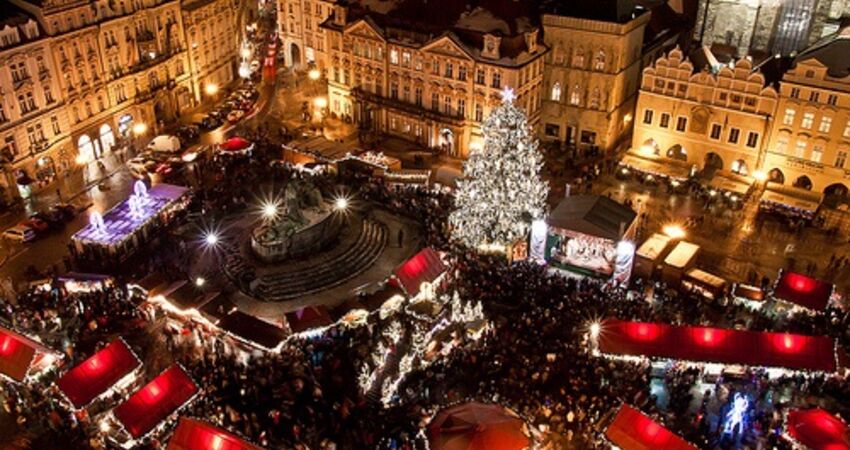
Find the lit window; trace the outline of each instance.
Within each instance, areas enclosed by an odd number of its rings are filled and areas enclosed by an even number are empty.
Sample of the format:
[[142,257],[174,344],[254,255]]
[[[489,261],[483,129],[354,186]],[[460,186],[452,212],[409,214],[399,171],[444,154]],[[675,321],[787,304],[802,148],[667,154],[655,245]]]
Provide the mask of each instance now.
[[811,129],[813,124],[814,118],[814,113],[808,112],[803,114],[803,118],[801,124],[801,128],[807,129]]
[[551,100],[554,101],[559,102],[561,98],[561,86],[559,82],[557,82],[552,86],[551,95]]
[[820,145],[815,145],[813,148],[811,156],[811,160],[814,162],[821,162],[823,154],[823,147]]
[[832,122],[832,118],[827,116],[823,116],[821,120],[818,130],[823,133],[828,133],[830,130]]
[[581,96],[580,91],[580,86],[576,84],[574,87],[572,92],[570,96],[570,104],[573,105],[579,105]]
[[796,143],[795,155],[799,158],[803,158],[807,145],[806,141],[804,140],[798,140]]
[[791,125],[793,124],[796,112],[794,109],[788,108],[785,112],[782,123],[785,125]]
[[395,49],[391,49],[390,54],[390,63],[393,64],[397,65],[399,62],[398,51]]

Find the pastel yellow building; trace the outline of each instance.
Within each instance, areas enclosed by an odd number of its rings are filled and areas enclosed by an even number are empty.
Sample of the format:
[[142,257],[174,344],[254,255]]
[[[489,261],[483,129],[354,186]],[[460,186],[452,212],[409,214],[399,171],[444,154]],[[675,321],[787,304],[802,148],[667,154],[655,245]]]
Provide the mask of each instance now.
[[655,61],[654,65],[643,70],[632,141],[632,152],[645,157],[676,161],[697,171],[723,172],[749,176],[759,168],[764,157],[763,151],[770,132],[778,99],[776,89],[765,85],[765,77],[753,69],[752,63],[746,59],[737,60],[733,68],[724,66],[714,73],[705,68],[697,67],[677,48]]
[[480,124],[500,100],[502,91],[508,87],[514,90],[517,104],[526,112],[532,125],[539,122],[545,46],[541,41],[539,30],[520,17],[496,17],[493,12],[482,7],[467,10],[461,5],[445,3],[426,5],[430,8],[452,7],[459,12],[457,16],[447,13],[451,20],[440,24],[426,20],[431,11],[410,11],[418,2],[396,2],[396,8],[383,13],[362,7],[357,3],[334,6],[333,14],[322,24],[325,39],[324,51],[318,51],[318,66],[323,68],[328,82],[328,107],[331,114],[353,120],[363,131],[398,137],[426,147],[438,149],[450,156],[465,158],[470,148],[482,143]]
[[[281,39],[285,65],[289,67],[304,68],[317,62],[318,52],[323,52],[325,43],[324,30],[321,24],[326,21],[334,9],[335,0],[279,0],[277,4],[278,10],[278,31]],[[389,1],[385,3],[391,6],[394,2]]]
[[796,66],[784,74],[782,79],[776,117],[764,167],[771,181],[840,197],[846,197],[850,183],[850,165],[847,160],[850,149],[850,67],[847,62],[850,51],[850,28],[846,28],[840,33],[826,38],[799,54],[795,61]]
[[56,177],[60,167],[73,157],[67,150],[67,145],[70,141],[68,123],[62,99],[61,76],[52,59],[48,38],[33,16],[14,5],[4,5],[4,20],[0,21],[0,103],[0,160],[4,173],[0,180],[0,203],[19,195],[17,187],[20,183],[25,191],[33,184],[43,183]]
[[240,0],[117,0],[108,2],[89,0],[10,0],[2,7],[13,11],[0,34],[0,59],[8,56],[14,65],[3,65],[0,82],[12,81],[0,93],[0,141],[2,148],[4,176],[0,185],[5,200],[26,196],[77,166],[84,166],[105,156],[134,137],[132,128],[152,133],[199,103],[205,84],[224,85],[233,79],[241,34],[237,28]]

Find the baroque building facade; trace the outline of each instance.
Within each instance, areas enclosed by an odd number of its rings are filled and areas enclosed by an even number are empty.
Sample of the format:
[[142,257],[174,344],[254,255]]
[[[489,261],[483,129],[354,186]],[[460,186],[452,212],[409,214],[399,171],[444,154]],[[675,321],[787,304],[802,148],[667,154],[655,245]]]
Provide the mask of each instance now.
[[655,61],[654,65],[643,70],[632,141],[633,150],[644,156],[677,161],[698,170],[724,171],[746,176],[752,175],[763,164],[765,144],[770,133],[779,95],[773,87],[765,86],[765,78],[761,73],[753,71],[753,64],[747,59],[740,59],[732,68],[724,66],[716,74],[702,69],[695,70],[693,63],[677,48]]
[[677,49],[658,59],[652,67],[645,69],[637,106],[632,151],[644,156],[670,162],[683,162],[697,170],[708,169],[734,173],[831,196],[847,198],[850,191],[850,76],[845,57],[850,53],[850,28],[822,40],[800,53],[780,80],[778,89],[766,84],[763,74],[747,59],[738,60],[732,68],[724,66],[716,73],[695,69],[692,63]]
[[282,43],[282,50],[284,54],[284,62],[287,67],[304,67],[316,64],[317,52],[324,52],[325,36],[321,24],[325,22],[334,11],[335,0],[278,0],[278,33]]
[[[56,106],[41,107],[36,99],[36,110],[28,113],[40,120],[43,139],[37,134],[36,144],[17,127],[13,129],[0,128],[0,141],[6,142],[4,154],[14,154],[4,167],[7,174],[3,188],[6,199],[23,196],[72,170],[75,165],[86,165],[107,155],[114,149],[132,139],[133,124],[141,124],[152,133],[199,103],[203,86],[208,82],[225,84],[232,79],[237,55],[239,35],[236,29],[234,13],[239,0],[122,0],[115,1],[89,0],[45,0],[39,1],[11,0],[11,5],[32,22],[42,37],[39,42],[45,54],[47,71],[54,70],[56,76],[46,76],[52,85]],[[9,104],[14,91],[4,91],[3,105]],[[20,45],[9,45],[3,50],[13,52]]]
[[650,13],[642,13],[622,20],[603,20],[547,14],[543,16],[544,40],[551,50],[546,57],[544,85],[546,89],[543,101],[540,135],[543,140],[558,141],[570,147],[598,148],[605,152],[614,151],[630,133],[642,62],[643,40]]
[[322,24],[325,40],[323,50],[317,52],[317,66],[323,70],[328,81],[329,113],[355,121],[363,131],[398,137],[426,147],[438,149],[453,157],[466,158],[470,148],[482,145],[481,123],[501,100],[501,93],[506,88],[513,89],[516,103],[527,113],[531,125],[539,122],[544,56],[548,48],[541,42],[538,28],[529,25],[511,26],[501,19],[495,21],[502,32],[491,32],[490,25],[479,27],[481,17],[493,18],[492,12],[479,8],[462,13],[453,25],[430,31],[406,25],[395,17],[352,5],[335,5],[332,16]]
[[847,63],[847,57],[850,53],[850,27],[840,33],[826,38],[800,54],[796,59],[796,66],[785,73],[782,79],[774,129],[768,146],[764,168],[769,180],[831,195],[846,196],[850,185],[850,165],[847,161],[850,150],[850,70]]

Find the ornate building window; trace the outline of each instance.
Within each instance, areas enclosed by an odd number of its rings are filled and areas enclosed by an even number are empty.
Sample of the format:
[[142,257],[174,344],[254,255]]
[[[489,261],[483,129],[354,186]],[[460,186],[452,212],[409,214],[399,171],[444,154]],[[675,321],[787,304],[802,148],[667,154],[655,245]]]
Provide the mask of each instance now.
[[580,86],[578,84],[574,85],[573,89],[570,95],[570,104],[573,105],[579,105],[580,103],[581,95],[580,90],[581,90]]
[[578,67],[583,67],[585,63],[584,51],[580,49],[577,49],[574,55],[573,60],[573,66]]
[[605,67],[606,57],[605,52],[600,50],[596,55],[595,59],[594,60],[594,69],[598,71],[601,71],[605,69]]
[[559,102],[561,99],[561,86],[559,82],[557,82],[552,86],[551,93],[551,100],[554,101]]
[[594,88],[591,94],[589,104],[590,104],[590,108],[595,109],[599,109],[600,107],[600,99],[601,95],[599,90],[598,88]]

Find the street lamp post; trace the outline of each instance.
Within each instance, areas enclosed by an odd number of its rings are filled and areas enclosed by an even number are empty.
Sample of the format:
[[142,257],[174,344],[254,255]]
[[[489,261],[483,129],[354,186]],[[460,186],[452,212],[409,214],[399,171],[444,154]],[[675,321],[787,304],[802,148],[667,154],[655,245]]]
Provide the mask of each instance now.
[[133,139],[133,144],[132,148],[134,156],[138,151],[138,141],[147,131],[147,126],[144,122],[140,122],[133,125],[132,129]]

